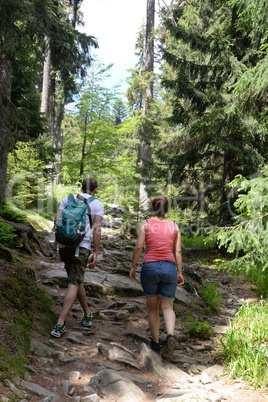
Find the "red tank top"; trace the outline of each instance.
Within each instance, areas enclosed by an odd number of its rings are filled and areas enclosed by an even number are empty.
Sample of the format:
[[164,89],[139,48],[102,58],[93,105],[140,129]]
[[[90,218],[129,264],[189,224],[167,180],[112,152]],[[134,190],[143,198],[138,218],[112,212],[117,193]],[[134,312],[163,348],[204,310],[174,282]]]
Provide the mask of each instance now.
[[161,222],[154,219],[147,219],[147,226],[145,230],[145,235],[146,249],[144,258],[143,263],[162,260],[171,261],[175,261],[173,253],[173,248],[174,240],[177,234],[177,231],[174,222],[169,220],[167,221]]

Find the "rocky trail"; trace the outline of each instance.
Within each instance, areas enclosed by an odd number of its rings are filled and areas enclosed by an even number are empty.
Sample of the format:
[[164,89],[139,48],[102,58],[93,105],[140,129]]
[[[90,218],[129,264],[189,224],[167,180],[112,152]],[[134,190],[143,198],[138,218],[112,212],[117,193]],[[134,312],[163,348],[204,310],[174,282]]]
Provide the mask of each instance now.
[[[219,339],[227,329],[229,320],[233,318],[242,302],[255,297],[248,286],[238,279],[231,279],[215,270],[213,265],[202,263],[202,256],[194,250],[183,249],[183,272],[188,279],[185,286],[178,288],[174,308],[177,317],[175,336],[177,343],[173,361],[169,363],[162,360],[160,356],[150,350],[146,344],[150,337],[147,319],[147,310],[138,276],[135,282],[130,281],[128,275],[135,239],[130,236],[119,234],[121,221],[116,210],[112,209],[107,212],[103,225],[102,248],[99,258],[98,266],[92,271],[86,270],[85,285],[94,316],[92,328],[84,328],[81,323],[82,311],[79,304],[75,304],[67,319],[67,332],[59,339],[43,337],[34,332],[31,343],[31,359],[27,378],[16,378],[6,381],[6,389],[0,388],[0,401],[118,401],[122,402],[155,401],[202,401],[259,402],[268,400],[268,394],[260,390],[254,390],[242,381],[229,379],[218,357],[220,345]],[[44,287],[53,300],[55,311],[60,311],[66,287],[66,275],[62,264],[56,255],[53,259],[43,258],[36,268],[36,277],[42,287]],[[197,293],[201,283],[210,284],[219,283],[219,292],[223,297],[220,303],[220,312],[216,314],[209,313],[202,299]],[[191,338],[186,323],[189,316],[209,323],[216,333],[207,341]],[[164,324],[161,317],[161,342],[165,340]]]

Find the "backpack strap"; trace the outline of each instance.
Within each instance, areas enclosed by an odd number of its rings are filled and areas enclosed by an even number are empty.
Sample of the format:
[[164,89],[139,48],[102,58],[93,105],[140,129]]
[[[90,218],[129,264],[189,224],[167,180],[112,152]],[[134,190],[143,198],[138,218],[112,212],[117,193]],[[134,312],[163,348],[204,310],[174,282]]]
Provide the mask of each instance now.
[[[90,226],[92,229],[92,220],[91,211],[89,205],[89,203],[95,199],[97,198],[93,197],[87,198],[83,197],[81,194],[77,194],[77,198],[82,201],[86,203],[87,209],[87,214],[89,218]],[[78,245],[75,250],[75,257],[79,258],[79,245]],[[70,195],[74,201],[75,199],[72,193],[71,195]]]
[[93,228],[93,225],[91,213],[91,209],[89,205],[92,201],[96,199],[96,198],[92,196],[93,197],[91,197],[87,199],[86,198],[87,210],[87,215],[88,215],[91,228]]
[[68,197],[69,202],[76,200],[75,199],[74,195],[73,194],[69,194]]
[[80,194],[77,194],[77,198],[80,200],[84,201],[85,203],[89,203],[96,199],[96,198],[92,196],[88,198],[87,198]]
[[83,197],[80,193],[79,195],[78,193],[77,198],[80,200],[84,201],[86,203],[87,207],[87,214],[89,218],[90,226],[92,229],[93,225],[91,213],[91,210],[89,205],[92,201],[96,199],[96,198],[92,196],[89,198],[87,198]]
[[85,197],[84,198],[81,194],[77,194],[77,198],[82,201],[86,202],[87,201]]

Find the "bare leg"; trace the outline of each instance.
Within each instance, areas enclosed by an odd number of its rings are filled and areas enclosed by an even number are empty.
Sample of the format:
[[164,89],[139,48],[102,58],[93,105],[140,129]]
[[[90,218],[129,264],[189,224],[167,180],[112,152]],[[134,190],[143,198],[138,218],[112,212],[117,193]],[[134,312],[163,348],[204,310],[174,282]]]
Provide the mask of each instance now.
[[153,340],[157,343],[159,342],[159,299],[158,295],[153,297],[147,297],[148,313],[148,320]]
[[70,284],[69,283],[66,294],[64,298],[62,310],[59,317],[58,322],[58,324],[62,326],[76,298],[78,292],[78,288],[76,285]]
[[85,289],[83,284],[80,284],[78,287],[77,297],[83,309],[85,315],[89,315],[90,313],[90,311],[88,305]]
[[163,359],[168,361],[172,361],[173,354],[175,346],[175,340],[173,336],[175,325],[175,314],[173,308],[173,301],[168,300],[164,299],[161,299],[160,303],[161,307],[161,310],[164,318],[167,334],[166,342],[166,346],[163,352],[162,353],[162,357]]
[[169,335],[173,335],[175,326],[175,314],[173,308],[173,301],[168,300],[164,299],[160,299],[160,304],[161,310],[163,315],[167,333]]

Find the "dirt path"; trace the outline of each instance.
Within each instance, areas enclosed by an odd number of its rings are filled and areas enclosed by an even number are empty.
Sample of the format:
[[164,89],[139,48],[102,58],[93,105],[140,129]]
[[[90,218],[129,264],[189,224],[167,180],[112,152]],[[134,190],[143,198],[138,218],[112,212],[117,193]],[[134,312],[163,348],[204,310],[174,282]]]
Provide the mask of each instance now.
[[[212,393],[221,395],[220,401],[237,402],[259,402],[268,401],[268,394],[260,390],[254,390],[242,381],[228,379],[228,377],[214,378],[206,384],[200,382],[200,373],[197,375],[192,372],[193,365],[207,368],[219,363],[217,357],[220,333],[208,341],[189,338],[186,325],[187,317],[192,316],[207,321],[214,327],[225,327],[234,316],[237,310],[243,301],[254,299],[254,295],[251,291],[249,286],[239,279],[234,279],[225,285],[221,284],[224,274],[217,271],[213,265],[196,264],[196,270],[207,284],[219,283],[221,292],[224,296],[221,302],[221,311],[216,316],[205,311],[201,301],[198,297],[188,306],[181,303],[175,303],[174,308],[176,315],[176,329],[179,339],[176,351],[187,358],[180,362],[175,362],[176,367],[191,375],[193,381],[186,385],[175,382],[170,383],[145,370],[141,364],[136,368],[107,359],[99,350],[98,344],[103,343],[108,345],[112,342],[119,343],[137,355],[142,341],[150,338],[150,334],[147,319],[147,310],[144,296],[131,297],[120,295],[101,296],[89,290],[89,300],[94,313],[94,321],[90,330],[85,330],[81,324],[82,311],[79,305],[75,304],[68,317],[67,324],[67,334],[59,339],[47,338],[36,333],[32,334],[33,339],[51,347],[60,350],[73,360],[67,364],[57,365],[53,360],[32,355],[30,362],[31,371],[25,379],[61,396],[59,401],[81,401],[91,377],[104,368],[110,368],[128,373],[132,376],[137,376],[144,380],[138,384],[147,397],[144,402],[155,401],[158,397],[168,394],[204,389]],[[65,289],[42,282],[38,262],[35,261],[36,275],[41,286],[53,296],[54,303],[53,310],[59,314]],[[124,310],[124,306],[134,305],[127,319],[115,319],[114,311]],[[73,331],[83,334],[83,338],[77,341],[68,337],[68,333]],[[28,400],[34,401],[46,400],[42,397],[28,394]],[[109,249],[108,244],[102,254],[103,261],[107,261]],[[165,338],[162,316],[160,323],[162,338]],[[69,378],[72,372],[80,372],[79,378]],[[125,265],[129,264],[130,252],[126,253]],[[99,401],[111,401],[115,400],[99,396]],[[7,389],[0,386],[0,393],[7,393]],[[186,401],[196,401],[201,399],[182,399]],[[111,249],[118,246],[111,241]],[[191,262],[197,262],[195,257]],[[101,259],[99,266],[103,265]]]
[[[45,367],[40,358],[33,358],[32,364],[37,372],[32,378],[35,383],[51,389],[54,383],[59,390],[68,379],[71,371],[78,370],[81,374],[80,379],[72,383],[74,387],[70,390],[70,394],[61,400],[68,400],[77,397],[77,392],[89,384],[90,378],[96,374],[103,367],[114,367],[118,370],[123,370],[143,378],[147,381],[139,386],[147,397],[146,401],[155,401],[158,396],[186,388],[176,383],[172,384],[164,381],[140,367],[139,370],[107,360],[99,351],[97,346],[99,342],[107,344],[111,342],[117,342],[137,354],[143,338],[149,340],[150,334],[147,319],[147,311],[144,297],[108,296],[102,296],[92,293],[90,299],[95,318],[91,330],[86,333],[81,325],[81,307],[76,304],[68,317],[67,328],[72,331],[81,331],[88,340],[86,345],[75,344],[65,336],[60,339],[44,339],[36,335],[37,339],[51,346],[61,348],[71,356],[75,356],[75,362],[60,367],[55,374],[54,369]],[[254,295],[251,291],[249,286],[239,279],[233,279],[230,283],[220,286],[221,293],[225,295],[221,302],[221,312],[217,315],[209,314],[203,311],[199,300],[188,306],[176,302],[174,309],[177,317],[176,329],[182,336],[182,341],[178,342],[177,350],[190,358],[188,362],[176,363],[177,367],[190,374],[193,378],[193,383],[188,385],[189,392],[196,388],[195,382],[197,377],[191,372],[192,360],[200,361],[203,367],[209,367],[218,363],[217,356],[220,334],[206,342],[189,338],[185,324],[189,315],[207,321],[214,327],[227,325],[234,316],[241,303],[247,300],[254,300]],[[268,400],[268,395],[260,390],[254,390],[242,381],[225,378],[206,384],[205,389],[224,396],[221,401],[259,402]],[[198,272],[205,280],[207,284],[221,283],[224,274],[217,271],[213,265],[200,265]],[[124,321],[115,320],[114,314],[108,314],[107,312],[121,309],[132,303],[134,307],[129,319]],[[59,288],[55,302],[55,310],[60,311],[63,291]],[[215,347],[210,350],[204,349],[199,354],[196,350],[208,343]],[[164,337],[164,324],[161,317],[161,329]],[[100,399],[100,401],[109,400],[109,398]]]

